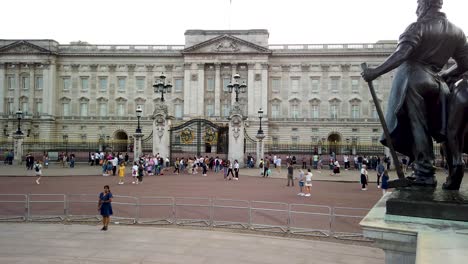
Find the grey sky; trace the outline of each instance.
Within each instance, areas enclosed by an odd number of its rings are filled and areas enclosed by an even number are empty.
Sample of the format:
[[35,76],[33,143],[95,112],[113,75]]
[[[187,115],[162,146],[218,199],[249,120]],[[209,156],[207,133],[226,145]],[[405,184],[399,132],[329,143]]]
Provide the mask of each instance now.
[[[289,0],[285,1],[275,0],[231,0],[208,0],[78,0],[74,1],[64,0],[59,1],[47,0],[10,0],[1,2],[3,24],[0,38],[23,39],[52,38],[63,44],[79,40],[97,44],[184,44],[184,31],[189,29],[267,29],[270,33],[270,44],[333,43],[363,43],[383,40],[396,39],[410,23],[416,20],[415,12],[417,0]],[[460,27],[468,34],[468,0],[445,0],[443,11],[447,14],[449,19]]]

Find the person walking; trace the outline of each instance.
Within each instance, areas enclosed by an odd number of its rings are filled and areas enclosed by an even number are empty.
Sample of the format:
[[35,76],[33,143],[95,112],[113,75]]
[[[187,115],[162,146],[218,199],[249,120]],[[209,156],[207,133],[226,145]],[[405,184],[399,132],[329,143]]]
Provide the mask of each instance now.
[[278,156],[276,160],[276,163],[275,163],[278,174],[282,173],[281,172],[281,165],[282,159]]
[[178,174],[180,173],[180,169],[179,168],[180,164],[179,163],[179,158],[176,158],[175,162],[174,163],[174,169],[173,173]]
[[379,163],[377,166],[376,170],[377,172],[377,186],[378,188],[382,187],[380,185],[380,180],[383,175],[383,174],[385,170],[385,168],[383,164]]
[[338,160],[335,160],[334,164],[333,165],[333,175],[341,174],[340,173],[340,165]]
[[143,164],[140,164],[138,167],[138,173],[137,180],[136,184],[142,183],[143,179],[144,172],[144,168]]
[[39,186],[40,182],[40,181],[42,174],[42,165],[40,161],[36,161],[36,162],[33,167],[35,175],[37,178],[36,177],[36,182]]
[[124,183],[125,171],[126,167],[125,166],[125,162],[122,161],[120,164],[118,171],[119,181],[118,185],[123,185]]
[[304,196],[306,197],[310,197],[311,195],[312,180],[313,174],[311,172],[310,168],[309,168],[307,173],[305,177],[305,181],[306,193]]
[[235,174],[234,178],[235,180],[239,180],[239,170],[240,166],[237,159],[236,161],[235,159],[234,164],[234,170]]
[[381,187],[383,195],[385,195],[387,193],[389,177],[388,175],[388,171],[386,170],[385,169],[382,175],[382,180]]
[[267,158],[266,160],[265,158],[264,166],[264,170],[263,177],[268,177],[269,175],[270,164],[270,160]]
[[111,206],[113,196],[108,185],[104,185],[104,192],[99,193],[98,210],[102,216],[102,220],[103,226],[101,230],[106,231],[108,230],[108,226],[110,222],[110,217],[113,213],[112,208],[112,204]]
[[[233,169],[233,165],[230,160],[227,160],[227,167],[228,169],[227,174],[226,176],[228,180],[232,180],[233,176],[234,178]],[[231,175],[231,176],[228,175],[232,174]]]
[[367,190],[366,185],[367,187],[368,181],[368,173],[366,167],[366,165],[362,165],[361,170],[360,178],[360,182],[362,186],[362,190],[364,191]]
[[291,186],[290,185],[290,181],[292,185],[293,188],[294,186],[293,173],[294,169],[291,163],[288,163],[287,166],[287,180],[288,178],[287,187]]
[[115,176],[116,176],[117,166],[119,161],[117,156],[114,156],[112,160],[111,159],[112,163],[112,175]]
[[263,159],[260,159],[259,166],[260,171],[260,175],[263,176],[264,174],[264,163]]
[[305,175],[304,172],[301,168],[299,171],[299,175],[297,177],[299,187],[300,191],[297,195],[302,196],[303,196],[306,194],[303,192],[304,186]]
[[138,179],[137,180],[138,172],[138,167],[137,162],[134,162],[133,166],[132,167],[132,175],[133,179],[132,184],[133,184],[137,183]]

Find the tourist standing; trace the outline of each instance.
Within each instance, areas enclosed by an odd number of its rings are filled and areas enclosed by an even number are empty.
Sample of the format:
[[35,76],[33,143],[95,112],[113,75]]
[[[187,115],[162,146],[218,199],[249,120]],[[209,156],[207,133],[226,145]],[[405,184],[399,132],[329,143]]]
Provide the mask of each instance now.
[[118,171],[119,181],[118,185],[119,184],[124,184],[125,171],[126,167],[125,166],[125,162],[122,161],[120,164]]
[[362,186],[362,190],[367,190],[366,185],[367,187],[368,181],[368,173],[366,169],[366,165],[362,165],[361,169],[360,173],[361,171],[360,178],[360,182]]
[[383,174],[385,170],[385,169],[384,165],[380,163],[381,164],[378,164],[376,169],[377,173],[377,187],[380,188],[380,180],[383,175]]
[[333,175],[341,174],[340,173],[340,165],[338,160],[335,160],[333,169]]
[[174,169],[173,173],[178,174],[180,173],[179,166],[180,166],[179,163],[179,158],[176,158],[176,159],[174,163]]
[[298,183],[300,190],[300,192],[296,195],[303,196],[306,194],[303,191],[304,185],[305,175],[303,170],[301,168],[299,171],[299,174],[297,178],[298,179]]
[[281,163],[282,161],[280,157],[278,156],[276,160],[276,165],[277,171],[280,175],[281,171]]
[[349,157],[348,155],[344,155],[343,159],[344,161],[345,170],[348,170],[350,167]]
[[305,177],[305,181],[306,193],[304,196],[309,197],[311,196],[312,178],[313,174],[312,174],[310,169],[308,169],[308,171]]
[[[233,170],[233,165],[230,160],[227,160],[227,169],[228,167],[227,175],[227,179],[230,180],[234,177]],[[231,175],[231,176],[228,175],[232,174]]]
[[264,163],[263,159],[260,159],[259,166],[260,171],[260,175],[263,176],[264,174]]
[[140,163],[138,167],[138,173],[137,180],[136,184],[142,183],[143,179],[144,172],[144,168],[143,164]]
[[290,181],[292,185],[291,186],[294,187],[293,173],[294,169],[291,163],[288,163],[287,166],[287,180],[288,178],[287,187],[289,187],[290,185]]
[[388,187],[388,183],[389,179],[388,172],[387,170],[384,170],[382,177],[381,190],[382,188],[383,195],[385,195],[387,191]]
[[49,158],[48,154],[45,154],[44,157],[44,168],[46,168],[47,169],[49,165]]
[[235,174],[234,178],[235,180],[239,180],[239,170],[240,166],[237,159],[236,161],[235,159],[234,164],[234,170]]
[[108,185],[104,185],[104,192],[101,192],[99,196],[98,209],[102,217],[102,220],[103,226],[101,230],[105,231],[108,230],[108,226],[110,222],[110,217],[113,213],[111,204],[113,196]]
[[138,166],[137,162],[134,162],[134,163],[132,167],[132,175],[133,179],[132,184],[133,184],[137,183],[138,179],[137,180],[138,172]]
[[90,155],[90,166],[94,166],[95,160],[95,155],[96,154],[92,153]]
[[114,156],[112,160],[112,175],[115,176],[116,176],[117,166],[119,161],[117,156]]
[[42,174],[42,166],[40,161],[36,161],[36,162],[33,167],[34,168],[34,172],[36,177],[36,182],[39,186],[40,182],[40,181]]

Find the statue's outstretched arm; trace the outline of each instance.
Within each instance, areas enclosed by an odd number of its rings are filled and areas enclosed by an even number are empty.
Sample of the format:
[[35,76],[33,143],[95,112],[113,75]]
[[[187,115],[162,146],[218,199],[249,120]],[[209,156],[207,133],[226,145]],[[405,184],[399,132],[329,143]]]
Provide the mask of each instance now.
[[382,75],[398,67],[409,58],[415,47],[407,43],[403,42],[397,46],[397,49],[380,65],[376,68],[369,68],[362,73],[363,78],[368,82],[373,80]]

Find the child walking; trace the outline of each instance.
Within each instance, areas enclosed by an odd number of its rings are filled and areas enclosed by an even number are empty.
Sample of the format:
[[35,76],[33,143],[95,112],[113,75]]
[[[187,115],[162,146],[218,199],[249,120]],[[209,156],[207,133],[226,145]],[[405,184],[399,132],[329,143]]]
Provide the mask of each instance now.
[[305,177],[305,181],[306,193],[304,196],[309,197],[311,196],[312,178],[313,174],[311,172],[310,168],[309,168],[307,173]]
[[35,165],[34,166],[34,171],[37,178],[36,177],[36,182],[39,186],[40,182],[40,181],[42,174],[42,166],[40,161],[37,161]]
[[138,179],[137,180],[138,172],[138,167],[137,162],[134,162],[134,165],[132,167],[132,175],[133,179],[132,184],[133,184],[137,183]]
[[121,163],[118,170],[119,179],[119,183],[117,184],[121,185],[124,184],[125,168],[126,170],[125,163],[126,162],[121,162]]

